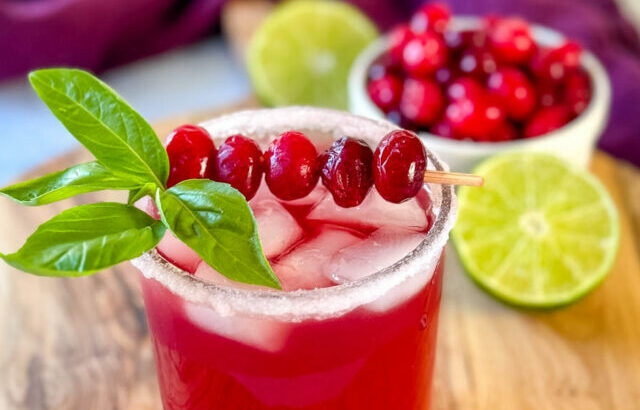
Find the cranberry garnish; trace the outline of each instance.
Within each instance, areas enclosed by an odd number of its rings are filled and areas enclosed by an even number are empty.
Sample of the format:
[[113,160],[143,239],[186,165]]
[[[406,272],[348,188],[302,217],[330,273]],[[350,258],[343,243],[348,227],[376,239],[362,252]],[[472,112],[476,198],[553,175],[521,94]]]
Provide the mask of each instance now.
[[497,97],[500,103],[505,110],[507,116],[516,121],[524,120],[532,113],[536,106],[537,100],[536,90],[527,77],[523,72],[515,68],[507,67],[500,69],[488,77],[487,82],[487,88],[493,95]]
[[476,140],[485,140],[504,120],[504,112],[485,92],[458,99],[450,103],[445,112],[446,119],[451,125],[455,134],[463,137],[467,137]]
[[219,147],[216,163],[216,170],[215,181],[228,183],[239,191],[245,196],[246,200],[250,200],[255,194],[260,185],[261,180],[264,167],[264,159],[261,151],[254,141],[241,135],[235,135],[227,138],[223,144]]
[[445,5],[440,3],[434,3],[430,4],[427,4],[423,6],[415,12],[411,20],[411,28],[418,33],[429,31],[433,31],[437,33],[443,33],[448,25],[451,15],[449,8]]
[[210,137],[209,133],[203,128],[195,125],[184,125],[175,129],[168,137],[166,150],[168,154],[170,165],[170,172],[166,187],[171,187],[185,180],[191,179],[212,178],[215,170],[216,149],[214,144]]
[[402,115],[412,123],[422,126],[427,126],[432,124],[440,117],[445,104],[443,95],[439,86],[435,83],[426,79],[409,78],[405,81],[399,108]]
[[321,173],[323,183],[331,193],[336,204],[345,208],[357,206],[364,200],[373,183],[372,169],[373,153],[369,146],[361,140],[348,137],[344,137],[335,141],[329,149],[321,157],[322,166]]
[[454,101],[465,98],[478,98],[485,92],[481,84],[472,78],[468,77],[460,77],[451,83],[447,88],[447,96],[450,100]]
[[551,107],[543,108],[536,112],[528,121],[524,129],[524,137],[529,138],[543,135],[562,127],[571,120],[571,109],[565,105],[556,105]]
[[591,97],[591,87],[589,78],[585,72],[577,71],[569,74],[565,80],[564,97],[565,102],[570,106],[575,115],[582,113],[586,109]]
[[535,52],[536,45],[531,35],[528,24],[523,20],[519,18],[501,18],[492,23],[489,29],[489,42],[490,48],[498,61],[511,64],[520,64],[528,62]]
[[475,48],[470,48],[463,51],[459,58],[458,69],[464,74],[469,75],[482,80],[488,75],[496,71],[497,65],[495,58],[487,49]]
[[394,75],[390,74],[387,74],[378,79],[370,81],[367,87],[368,94],[372,100],[382,111],[387,112],[393,108],[396,107],[399,102],[403,87],[401,79]]
[[400,24],[393,29],[389,34],[389,38],[390,46],[389,53],[391,57],[393,62],[397,63],[401,63],[403,59],[403,54],[405,47],[409,41],[415,37],[415,33],[413,32],[408,24]]
[[376,188],[381,196],[388,202],[399,203],[415,196],[420,190],[423,184],[424,172],[426,168],[426,155],[425,150],[420,140],[414,133],[404,130],[397,130],[389,133],[381,140],[374,154],[373,176]]
[[265,161],[265,180],[272,193],[277,197],[283,200],[292,200],[304,197],[310,193],[316,185],[319,177],[318,169],[317,152],[310,140],[301,132],[290,131],[282,134],[272,141],[264,155]]
[[442,39],[436,33],[429,32],[418,34],[405,45],[402,55],[402,63],[405,70],[412,75],[418,77],[430,75],[445,64],[447,60],[447,49]]
[[532,70],[537,77],[554,82],[560,82],[564,80],[568,73],[578,68],[580,64],[580,59],[582,50],[580,45],[573,41],[568,41],[560,47],[549,49],[549,48],[540,50],[534,57],[531,63]]

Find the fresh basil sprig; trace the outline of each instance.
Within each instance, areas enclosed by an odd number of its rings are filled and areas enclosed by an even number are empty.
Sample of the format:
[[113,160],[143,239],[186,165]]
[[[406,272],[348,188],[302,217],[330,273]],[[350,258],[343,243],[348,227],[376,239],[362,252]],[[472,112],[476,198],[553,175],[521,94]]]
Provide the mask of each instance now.
[[[6,187],[0,193],[24,205],[34,206],[46,204],[84,193],[102,190],[130,190],[128,204],[106,203],[83,205],[67,210],[40,226],[17,252],[0,256],[10,265],[29,273],[45,276],[78,276],[90,274],[138,256],[156,246],[168,229],[200,255],[204,261],[232,280],[280,288],[279,283],[262,252],[254,216],[242,194],[227,184],[206,180],[187,180],[167,190],[166,183],[169,172],[169,160],[164,147],[149,124],[108,86],[87,72],[74,69],[46,69],[30,73],[29,78],[37,93],[73,136],[95,156],[97,161],[81,164],[40,178]],[[157,221],[131,205],[148,194],[154,197],[163,219]]]

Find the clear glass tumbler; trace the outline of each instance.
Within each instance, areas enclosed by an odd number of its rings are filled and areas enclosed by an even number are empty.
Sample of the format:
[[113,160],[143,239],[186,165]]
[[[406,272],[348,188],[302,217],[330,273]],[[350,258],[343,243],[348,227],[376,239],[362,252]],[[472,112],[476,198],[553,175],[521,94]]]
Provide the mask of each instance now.
[[[132,262],[142,273],[142,286],[149,324],[154,344],[162,400],[165,410],[199,409],[240,410],[280,409],[349,410],[423,410],[429,407],[443,269],[443,250],[455,220],[456,200],[452,186],[425,184],[433,203],[434,223],[421,243],[396,263],[360,280],[326,288],[288,292],[230,287],[207,283],[175,267],[153,250]],[[396,126],[388,122],[368,119],[333,110],[304,107],[290,107],[237,112],[202,124],[217,143],[237,132],[252,137],[264,148],[275,135],[293,129],[304,132],[320,147],[327,147],[334,139],[346,135],[364,139],[372,146]],[[446,170],[446,165],[427,149],[429,169]]]

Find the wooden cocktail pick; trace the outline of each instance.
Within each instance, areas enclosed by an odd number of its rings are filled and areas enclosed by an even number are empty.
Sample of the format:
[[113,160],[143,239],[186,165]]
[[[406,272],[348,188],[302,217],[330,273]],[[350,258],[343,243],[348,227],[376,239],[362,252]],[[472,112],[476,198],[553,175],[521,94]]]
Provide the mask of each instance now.
[[431,183],[453,185],[482,186],[484,182],[484,178],[480,176],[472,174],[440,171],[428,170],[424,172],[424,182]]

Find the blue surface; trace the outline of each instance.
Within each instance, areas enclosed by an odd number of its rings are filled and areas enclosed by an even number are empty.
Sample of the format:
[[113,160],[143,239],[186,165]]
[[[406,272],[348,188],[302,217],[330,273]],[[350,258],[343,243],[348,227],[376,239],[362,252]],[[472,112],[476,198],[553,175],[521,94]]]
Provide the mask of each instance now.
[[[125,99],[149,121],[175,114],[206,109],[238,100],[250,93],[250,85],[242,67],[235,61],[221,38],[215,38],[106,72],[101,77],[120,93]],[[77,146],[77,142],[52,115],[32,90],[25,78],[0,83],[0,124],[4,125],[0,142],[0,186],[4,186],[26,171],[51,158],[61,154]]]

